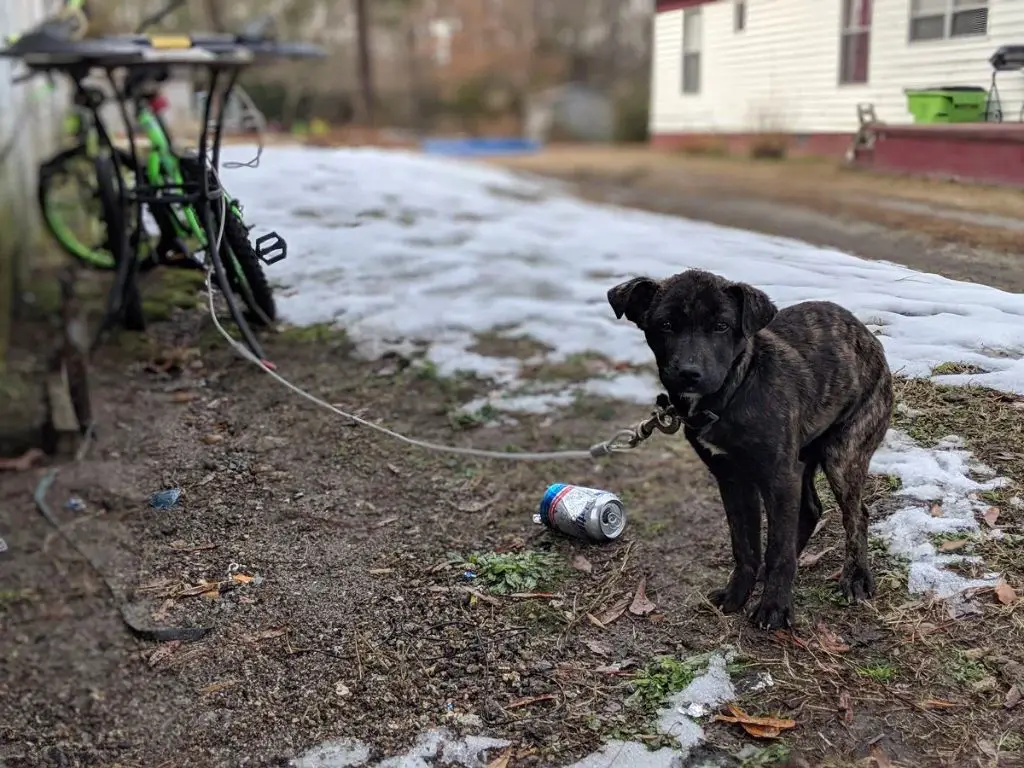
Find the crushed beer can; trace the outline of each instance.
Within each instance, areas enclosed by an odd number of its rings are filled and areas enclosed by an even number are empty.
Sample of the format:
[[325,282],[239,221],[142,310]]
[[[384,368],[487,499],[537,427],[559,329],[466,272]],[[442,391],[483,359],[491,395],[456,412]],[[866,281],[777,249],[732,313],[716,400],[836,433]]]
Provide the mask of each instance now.
[[573,537],[596,542],[606,542],[619,538],[625,526],[626,518],[624,506],[618,497],[608,491],[567,484],[557,483],[548,487],[540,503],[539,512],[533,516],[534,522],[559,531]]

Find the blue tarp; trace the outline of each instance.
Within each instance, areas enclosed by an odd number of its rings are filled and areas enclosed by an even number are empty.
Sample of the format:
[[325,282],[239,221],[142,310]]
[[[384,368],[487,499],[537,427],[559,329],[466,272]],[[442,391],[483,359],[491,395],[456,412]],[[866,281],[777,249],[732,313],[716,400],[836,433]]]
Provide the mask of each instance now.
[[458,156],[510,155],[535,153],[541,149],[541,144],[536,141],[524,138],[510,137],[488,137],[486,138],[426,139],[421,143],[421,150],[427,154]]

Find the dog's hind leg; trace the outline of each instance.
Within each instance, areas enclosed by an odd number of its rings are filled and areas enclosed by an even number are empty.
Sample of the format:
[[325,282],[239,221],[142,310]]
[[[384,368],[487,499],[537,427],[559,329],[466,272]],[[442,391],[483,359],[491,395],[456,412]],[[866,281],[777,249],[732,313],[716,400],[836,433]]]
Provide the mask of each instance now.
[[868,534],[869,514],[862,497],[871,457],[883,439],[888,425],[889,408],[881,397],[871,399],[850,418],[841,428],[833,432],[822,450],[823,468],[843,516],[846,544],[846,555],[840,579],[841,590],[850,602],[865,600],[874,595],[875,583],[868,562]]
[[818,468],[819,456],[808,457],[803,474],[798,535],[797,554],[802,553],[819,522],[823,513],[823,506],[815,486],[815,478]]

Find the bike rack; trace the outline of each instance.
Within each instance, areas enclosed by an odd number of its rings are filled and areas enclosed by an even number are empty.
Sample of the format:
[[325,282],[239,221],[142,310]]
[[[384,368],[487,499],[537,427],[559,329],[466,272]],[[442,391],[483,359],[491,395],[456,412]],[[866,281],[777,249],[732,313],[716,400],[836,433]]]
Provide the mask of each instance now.
[[[144,230],[143,211],[147,203],[181,203],[195,206],[207,240],[207,255],[232,317],[250,351],[266,364],[264,352],[234,296],[218,249],[219,231],[215,209],[225,194],[218,180],[227,101],[243,68],[286,58],[323,58],[323,50],[306,44],[280,44],[273,42],[241,44],[231,35],[210,35],[168,39],[135,35],[74,41],[60,40],[41,33],[37,36],[27,35],[0,52],[0,56],[22,59],[31,69],[65,74],[80,93],[85,88],[83,81],[94,69],[102,70],[118,95],[116,73],[156,64],[206,70],[208,85],[197,157],[199,181],[176,185],[153,186],[137,174],[134,189],[127,189],[117,157],[116,146],[97,109],[93,109],[101,145],[107,149],[114,171],[121,209],[126,217],[114,231],[111,246],[116,265],[114,284],[108,295],[107,310],[90,348],[95,349],[112,326],[123,321],[127,295],[136,282]],[[277,233],[271,233],[256,240],[256,251],[265,264],[277,263],[287,256],[287,245]],[[135,168],[139,166],[137,136],[126,100],[118,98],[119,111],[125,126],[128,150]],[[134,215],[134,228],[128,224]]]

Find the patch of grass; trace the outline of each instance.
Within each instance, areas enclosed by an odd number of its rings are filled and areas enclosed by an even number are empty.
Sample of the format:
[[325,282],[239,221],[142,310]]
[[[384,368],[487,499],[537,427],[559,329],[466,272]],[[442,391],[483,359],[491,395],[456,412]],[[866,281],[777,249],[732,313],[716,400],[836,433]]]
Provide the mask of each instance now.
[[485,404],[480,408],[474,411],[458,411],[452,412],[449,416],[449,422],[453,429],[462,431],[477,428],[487,423],[495,420],[498,416],[498,410],[489,404]]
[[520,552],[498,553],[474,553],[468,556],[463,564],[464,568],[476,574],[474,583],[481,584],[490,592],[500,594],[536,591],[541,588],[551,587],[561,574],[560,560],[556,554],[529,550]]
[[202,300],[199,293],[204,283],[205,278],[202,272],[182,269],[168,269],[160,271],[154,280],[148,283],[143,291],[142,299],[143,311],[146,318],[153,321],[165,321],[171,319],[175,309],[194,309]]
[[962,651],[955,651],[949,658],[946,665],[946,671],[951,680],[958,684],[967,685],[978,682],[986,677],[988,673],[983,664]]
[[871,665],[857,668],[856,673],[860,676],[881,684],[887,683],[894,679],[898,673],[898,669],[894,665],[886,663],[877,663]]
[[781,743],[776,743],[767,747],[761,748],[751,746],[748,750],[744,750],[739,757],[741,768],[768,768],[772,766],[782,765],[790,756],[791,750],[788,745]]
[[0,590],[0,614],[6,613],[9,609],[18,604],[30,602],[35,598],[35,593],[27,589],[21,590]]
[[628,701],[651,712],[660,708],[671,695],[686,688],[706,666],[707,660],[706,655],[680,660],[672,656],[658,656],[650,661],[629,680],[630,684],[633,688],[633,692]]
[[957,361],[947,361],[932,367],[931,372],[933,376],[964,374],[982,374],[987,372],[985,369],[973,364]]
[[952,434],[961,437],[979,460],[1019,483],[1024,477],[1024,413],[1019,406],[1024,400],[1019,397],[981,387],[970,386],[952,387],[940,385],[924,379],[895,378],[897,399],[916,411],[917,415],[911,418],[897,411],[893,417],[893,426],[907,432],[912,438],[925,445],[931,445],[942,438]]
[[278,335],[278,339],[285,342],[296,344],[316,344],[340,342],[347,341],[347,335],[345,330],[329,323],[318,323],[307,326],[290,326],[282,329]]
[[561,361],[543,362],[524,371],[524,375],[531,379],[538,381],[553,381],[582,382],[595,378],[606,376],[612,371],[612,366],[606,357],[595,352],[571,354]]
[[553,351],[552,347],[527,336],[506,336],[500,329],[483,333],[477,335],[475,344],[467,351],[488,357],[503,358],[514,358],[522,360],[547,354]]

